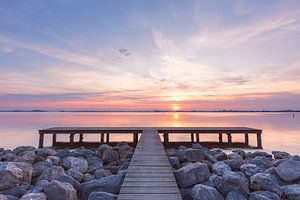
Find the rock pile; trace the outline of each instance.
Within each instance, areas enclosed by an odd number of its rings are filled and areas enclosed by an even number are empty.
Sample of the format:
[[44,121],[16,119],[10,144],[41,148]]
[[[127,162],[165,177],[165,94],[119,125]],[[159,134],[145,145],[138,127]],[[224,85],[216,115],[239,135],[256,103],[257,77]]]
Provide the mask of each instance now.
[[167,149],[170,162],[174,169],[174,174],[180,190],[183,200],[248,200],[300,200],[300,156],[292,156],[286,152],[274,151],[270,154],[262,151],[246,152],[240,149],[234,150],[228,154],[219,149],[210,149],[202,148],[200,144],[196,144],[190,149],[183,146],[177,149]]
[[80,148],[71,150],[67,149],[58,150],[47,148],[37,149],[31,146],[22,146],[18,147],[13,150],[8,150],[0,149],[0,200],[65,200],[103,200],[116,200],[125,176],[126,171],[133,153],[133,149],[127,143],[123,142],[113,147],[106,144],[101,145],[96,149],[90,149]]

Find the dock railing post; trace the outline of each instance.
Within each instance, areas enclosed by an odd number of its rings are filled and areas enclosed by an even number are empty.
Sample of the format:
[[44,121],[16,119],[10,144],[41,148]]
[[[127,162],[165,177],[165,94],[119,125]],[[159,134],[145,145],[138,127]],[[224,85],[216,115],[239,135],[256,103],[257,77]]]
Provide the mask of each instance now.
[[52,147],[56,146],[56,144],[57,134],[55,132],[52,136]]
[[70,133],[70,144],[73,144],[74,142],[74,137],[75,133]]
[[106,133],[106,143],[109,143],[109,133]]
[[104,139],[105,135],[104,133],[101,133],[101,144],[103,144],[104,143]]
[[200,142],[200,138],[199,133],[196,133],[196,142],[199,143]]
[[79,136],[79,142],[82,143],[83,141],[83,137],[84,139],[82,132]]
[[219,143],[223,143],[223,140],[222,133],[219,133]]
[[44,138],[44,132],[43,134],[40,130],[39,133],[39,148],[43,148]]
[[257,134],[257,144],[258,148],[262,149],[262,138],[261,137],[262,131],[259,131]]
[[245,143],[248,147],[249,143],[249,136],[247,132],[246,132],[244,136],[245,136]]
[[134,145],[137,145],[138,141],[138,132],[134,132],[133,135],[133,141]]
[[228,144],[231,145],[232,145],[232,136],[230,132],[227,133],[228,140]]
[[194,143],[194,133],[192,131],[191,136],[191,142]]

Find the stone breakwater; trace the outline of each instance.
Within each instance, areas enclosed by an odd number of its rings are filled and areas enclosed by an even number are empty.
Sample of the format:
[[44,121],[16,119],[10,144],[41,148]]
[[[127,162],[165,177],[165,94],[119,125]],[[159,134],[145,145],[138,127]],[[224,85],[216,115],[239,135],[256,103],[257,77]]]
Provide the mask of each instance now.
[[259,151],[247,153],[240,149],[235,150],[227,154],[220,149],[210,150],[204,148],[199,144],[194,144],[191,149],[182,146],[177,149],[167,149],[167,153],[169,157],[170,162],[174,169],[174,174],[180,190],[183,200],[250,200],[300,200],[300,156],[292,156],[286,152],[274,151],[271,154]]
[[80,148],[71,150],[67,149],[57,150],[50,148],[37,149],[31,146],[22,146],[18,147],[13,150],[8,150],[0,149],[0,200],[78,200],[116,200],[125,176],[131,158],[133,154],[134,149],[124,142],[113,147],[104,144],[95,149],[90,149]]

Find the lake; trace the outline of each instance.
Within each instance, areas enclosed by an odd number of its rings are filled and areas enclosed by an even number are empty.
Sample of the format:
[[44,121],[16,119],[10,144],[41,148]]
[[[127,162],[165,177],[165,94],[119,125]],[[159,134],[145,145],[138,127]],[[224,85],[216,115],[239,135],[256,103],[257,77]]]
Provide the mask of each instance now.
[[[170,113],[153,113],[149,112],[145,113],[121,112],[97,112],[99,113],[83,112],[76,113],[74,112],[55,112],[33,113],[28,112],[24,113],[2,112],[0,115],[0,132],[1,138],[0,143],[0,147],[9,148],[13,148],[20,145],[38,145],[38,129],[46,128],[54,126],[247,126],[249,127],[263,129],[262,139],[264,150],[269,152],[273,150],[283,150],[293,154],[300,154],[300,113],[295,113],[295,117],[292,113],[200,113],[190,113],[186,112]],[[201,136],[201,141],[217,141],[217,136]],[[171,137],[171,140],[189,140],[188,136],[177,135]],[[129,140],[132,138],[128,136],[112,136],[112,140]],[[256,145],[256,135],[250,135],[250,144]],[[241,136],[233,136],[233,141],[243,141],[245,137]],[[99,140],[99,136],[88,136],[87,140]],[[46,145],[50,145],[50,138],[46,138]],[[57,138],[64,140],[65,138]]]

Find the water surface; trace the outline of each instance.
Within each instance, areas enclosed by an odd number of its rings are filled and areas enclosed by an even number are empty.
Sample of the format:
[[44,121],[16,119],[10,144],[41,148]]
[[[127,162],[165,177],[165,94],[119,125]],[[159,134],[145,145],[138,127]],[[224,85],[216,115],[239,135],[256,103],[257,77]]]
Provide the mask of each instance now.
[[[268,151],[275,150],[284,150],[294,154],[300,154],[300,113],[296,113],[294,117],[292,113],[180,113],[113,113],[70,113],[49,112],[45,113],[0,113],[0,146],[6,148],[13,148],[19,145],[38,145],[38,129],[46,128],[54,126],[246,126],[256,128],[263,129],[263,134],[262,138],[264,150]],[[189,136],[173,135],[170,140],[189,140]],[[201,141],[217,141],[217,136],[202,136]],[[131,140],[130,136],[113,136],[111,140]],[[233,135],[233,141],[243,141],[245,137]],[[251,145],[256,145],[256,137],[251,135],[249,139]],[[88,136],[87,140],[98,140],[100,136]],[[46,138],[46,145],[50,145],[50,138]],[[57,138],[64,140],[65,138]]]

